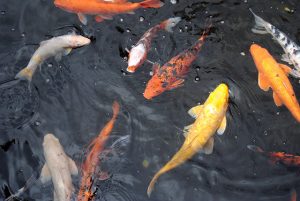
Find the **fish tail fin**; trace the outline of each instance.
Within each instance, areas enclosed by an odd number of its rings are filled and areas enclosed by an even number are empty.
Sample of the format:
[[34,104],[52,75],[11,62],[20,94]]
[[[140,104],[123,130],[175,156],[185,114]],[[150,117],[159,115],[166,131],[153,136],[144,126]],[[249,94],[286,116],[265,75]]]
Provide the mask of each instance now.
[[259,34],[266,34],[268,33],[266,29],[266,27],[269,23],[262,19],[262,18],[255,14],[251,8],[249,8],[250,11],[253,15],[255,19],[255,24],[253,28],[252,29],[251,28],[252,32]]
[[173,32],[172,28],[176,26],[181,20],[183,18],[179,17],[173,17],[175,18],[170,18],[162,22],[160,25],[161,28],[166,30],[167,31],[172,33]]
[[15,77],[16,79],[27,80],[30,82],[31,82],[33,74],[34,73],[33,70],[27,67],[26,67],[20,71]]
[[146,8],[159,8],[163,6],[165,4],[159,0],[146,0],[144,1],[139,3],[141,7]]
[[118,102],[116,101],[114,101],[112,106],[113,112],[113,119],[117,119],[116,118],[119,112],[120,108],[120,106]]
[[210,18],[206,23],[206,26],[204,27],[206,27],[203,32],[199,39],[200,41],[204,41],[205,39],[208,35],[212,26],[212,23]]
[[247,145],[247,148],[251,150],[252,151],[260,153],[264,153],[263,149],[262,149],[259,147],[255,145]]
[[155,174],[150,183],[147,189],[147,193],[148,197],[150,197],[155,185],[155,184],[160,176],[161,176],[162,172],[160,170],[159,172]]

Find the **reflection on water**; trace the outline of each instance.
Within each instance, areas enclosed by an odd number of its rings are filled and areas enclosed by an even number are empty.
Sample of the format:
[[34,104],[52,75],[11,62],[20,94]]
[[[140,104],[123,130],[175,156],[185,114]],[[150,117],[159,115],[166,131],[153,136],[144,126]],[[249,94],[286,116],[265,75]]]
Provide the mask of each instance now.
[[[67,33],[71,28],[57,29],[66,25],[78,24],[77,16],[55,8],[52,1],[0,1],[0,82],[5,84],[0,86],[0,158],[2,162],[0,169],[0,185],[2,189],[1,197],[9,196],[9,191],[16,192],[34,174],[37,178],[44,161],[42,147],[42,140],[45,133],[49,132],[54,133],[64,147],[67,154],[76,161],[79,167],[84,158],[86,147],[111,117],[111,105],[114,100],[120,102],[122,110],[113,130],[112,137],[107,145],[107,150],[118,150],[103,157],[103,166],[111,175],[109,179],[97,182],[97,200],[170,200],[183,201],[187,200],[220,201],[230,200],[261,201],[265,200],[280,201],[290,200],[290,189],[299,190],[299,169],[288,167],[282,164],[271,164],[267,159],[248,150],[246,145],[255,144],[267,151],[282,151],[295,154],[299,153],[299,126],[285,107],[278,108],[274,105],[271,93],[262,92],[257,85],[257,72],[249,52],[249,47],[252,42],[258,43],[267,48],[279,60],[283,50],[269,37],[252,34],[253,18],[248,10],[249,6],[267,20],[286,33],[299,44],[299,15],[300,5],[297,0],[282,1],[250,0],[246,1],[234,0],[223,1],[219,0],[206,1],[190,0],[165,1],[165,6],[159,9],[138,9],[135,15],[120,15],[99,24],[90,19],[88,26],[81,26],[85,34],[95,38],[92,44],[86,47],[73,50],[71,54],[57,62],[53,59],[47,60],[36,73],[30,86],[25,82],[5,82],[12,80],[17,72],[26,66],[38,43],[48,37]],[[213,26],[210,34],[198,58],[193,64],[183,87],[165,93],[150,101],[145,100],[142,93],[150,76],[152,65],[146,62],[135,74],[125,74],[127,53],[124,48],[129,48],[136,43],[146,30],[163,20],[177,15],[184,19],[174,28],[174,33],[160,32],[153,41],[151,50],[148,55],[148,60],[163,64],[183,50],[191,46],[205,28],[205,21],[208,16],[212,16]],[[186,163],[161,177],[150,199],[146,196],[146,189],[154,173],[168,161],[181,145],[184,140],[181,129],[194,121],[186,112],[198,103],[203,103],[208,95],[221,81],[229,84],[231,96],[229,110],[227,114],[228,126],[224,134],[215,138],[214,154],[208,156],[199,153]],[[27,190],[21,197],[27,200],[52,200],[52,185],[42,186],[38,181]],[[300,90],[298,80],[290,78],[296,94],[300,94]],[[73,182],[78,190],[80,178],[75,176]],[[120,139],[119,143],[113,144]]]

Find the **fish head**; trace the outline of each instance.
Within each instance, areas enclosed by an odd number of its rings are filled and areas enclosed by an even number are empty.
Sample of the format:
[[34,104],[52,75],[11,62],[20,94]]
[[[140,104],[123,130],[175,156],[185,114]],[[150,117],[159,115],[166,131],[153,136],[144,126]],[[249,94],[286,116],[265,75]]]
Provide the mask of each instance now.
[[250,48],[250,52],[252,56],[257,68],[259,69],[262,63],[262,61],[263,61],[268,58],[273,58],[268,51],[268,50],[256,44],[252,44]]
[[146,48],[142,43],[138,45],[133,47],[131,50],[129,54],[128,65],[127,71],[132,73],[135,72],[138,67],[142,64],[146,57]]
[[69,5],[72,5],[70,0],[55,0],[54,2],[55,6],[63,9],[67,9],[71,6]]
[[55,147],[60,146],[60,142],[59,141],[54,135],[49,133],[50,134],[46,134],[44,137],[44,139],[43,146],[46,147],[52,148]]
[[67,37],[68,43],[71,46],[69,47],[75,48],[84,46],[90,44],[91,40],[90,39],[80,35],[72,34]]
[[227,85],[223,83],[219,85],[218,85],[216,89],[212,92],[211,93],[208,98],[206,102],[206,103],[214,105],[215,108],[219,108],[220,109],[225,107],[226,108],[227,108],[229,97],[229,89]]
[[168,86],[167,82],[162,81],[155,73],[152,78],[151,78],[147,84],[147,85],[143,94],[145,98],[149,100],[150,99],[159,95],[165,91],[166,91]]

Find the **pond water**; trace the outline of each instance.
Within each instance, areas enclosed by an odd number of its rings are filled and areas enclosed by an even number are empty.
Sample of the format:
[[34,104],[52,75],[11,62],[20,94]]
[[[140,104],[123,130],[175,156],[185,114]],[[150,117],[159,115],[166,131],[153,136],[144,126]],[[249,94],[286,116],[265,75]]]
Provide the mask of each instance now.
[[[254,42],[268,49],[278,62],[283,52],[280,46],[268,35],[258,35],[250,32],[255,20],[248,9],[252,8],[256,13],[286,33],[291,39],[300,44],[299,38],[300,34],[299,17],[300,3],[296,0],[226,0],[165,0],[165,5],[158,9],[137,9],[134,15],[124,14],[115,16],[113,20],[109,20],[99,23],[90,18],[87,26],[81,25],[75,14],[66,12],[54,6],[53,1],[39,0],[0,0],[0,83],[0,141],[0,183],[1,189],[0,200],[4,199],[24,185],[31,175],[38,175],[45,161],[42,146],[43,138],[46,133],[54,133],[65,149],[66,153],[80,165],[84,159],[87,146],[112,116],[111,104],[116,100],[121,104],[121,111],[106,147],[108,148],[117,140],[124,137],[117,148],[119,154],[105,157],[103,167],[112,175],[108,180],[97,182],[98,193],[95,200],[124,201],[150,200],[157,201],[228,201],[281,201],[290,200],[290,193],[292,189],[300,190],[299,168],[270,163],[269,159],[247,149],[247,145],[252,144],[259,146],[268,151],[283,151],[294,154],[300,153],[300,126],[285,107],[275,107],[271,91],[265,92],[259,89],[257,82],[257,71],[249,51],[250,45]],[[174,33],[161,31],[153,41],[148,57],[150,61],[162,64],[189,47],[197,40],[205,28],[206,20],[211,16],[213,25],[205,43],[196,61],[193,63],[182,87],[166,92],[151,100],[146,100],[143,95],[146,84],[151,77],[152,65],[146,62],[135,74],[126,73],[126,48],[130,49],[148,29],[161,21],[178,15],[184,19],[174,28]],[[186,112],[192,107],[205,101],[209,94],[221,82],[228,83],[230,90],[230,102],[227,114],[227,128],[223,136],[215,136],[214,152],[210,156],[199,152],[193,158],[177,168],[161,176],[150,198],[146,194],[147,187],[154,174],[175,154],[184,141],[183,128],[195,121]],[[81,27],[85,34],[95,39],[90,45],[76,49],[59,61],[52,58],[45,61],[35,74],[30,87],[26,81],[12,81],[17,72],[24,68],[41,41],[53,36],[65,34],[71,31],[71,27],[63,27],[74,24]],[[53,199],[53,185],[36,182],[19,198],[23,200],[47,201]],[[290,78],[296,94],[300,98],[300,88],[298,79]],[[79,188],[80,176],[72,177],[75,190]]]

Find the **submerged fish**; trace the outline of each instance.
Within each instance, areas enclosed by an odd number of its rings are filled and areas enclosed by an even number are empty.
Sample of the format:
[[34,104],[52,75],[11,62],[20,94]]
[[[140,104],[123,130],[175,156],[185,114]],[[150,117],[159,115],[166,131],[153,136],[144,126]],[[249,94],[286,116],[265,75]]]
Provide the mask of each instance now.
[[277,63],[276,61],[265,48],[263,48],[256,44],[252,44],[250,48],[250,52],[252,56],[258,71],[258,84],[261,89],[267,92],[271,86],[273,93],[273,98],[276,106],[280,106],[284,104],[292,114],[297,121],[300,122],[300,108],[295,94],[292,86],[287,76],[291,69],[285,65]]
[[73,48],[76,48],[87,45],[90,43],[90,39],[87,38],[80,35],[70,34],[51,38],[51,39],[43,41],[40,43],[40,47],[36,50],[29,62],[27,66],[19,72],[16,76],[16,78],[21,79],[25,79],[31,82],[33,75],[38,67],[39,66],[47,59],[51,57],[55,57],[56,60],[60,60],[63,55],[66,55],[70,53]]
[[297,199],[297,194],[294,188],[291,192],[291,201],[296,201]]
[[116,2],[101,1],[93,0],[86,1],[70,0],[54,0],[54,4],[58,7],[69,12],[77,13],[80,21],[85,25],[87,24],[87,19],[85,14],[92,15],[96,15],[95,19],[98,23],[106,19],[112,19],[114,15],[125,13],[133,13],[134,10],[141,8],[158,8],[164,5],[158,0],[145,0],[141,2],[134,3],[125,1],[116,3]]
[[209,30],[207,29],[193,46],[174,57],[168,62],[164,66],[160,67],[160,65],[156,63],[153,67],[153,76],[148,82],[145,89],[144,94],[145,99],[151,99],[159,95],[165,91],[173,89],[182,86],[184,81],[184,76],[188,73],[190,66],[197,57],[200,51]]
[[72,194],[74,190],[74,185],[73,187],[71,175],[77,175],[78,171],[77,167],[74,161],[66,155],[59,141],[55,136],[51,134],[46,134],[44,138],[43,146],[45,159],[45,164],[42,169],[40,179],[42,183],[52,180],[54,188],[54,201],[67,201],[71,199]]
[[99,156],[100,154],[103,150],[106,142],[114,126],[114,124],[118,115],[120,107],[118,103],[114,102],[112,107],[113,111],[113,116],[111,119],[105,126],[101,131],[98,136],[92,142],[89,146],[90,150],[89,154],[88,154],[86,159],[82,166],[82,176],[81,183],[79,191],[77,198],[78,201],[89,201],[93,200],[94,196],[94,194],[92,191],[92,186],[94,181],[94,177],[97,176],[97,171],[99,164]]
[[300,156],[289,154],[288,154],[284,152],[265,152],[264,150],[257,146],[253,145],[248,145],[247,148],[255,152],[260,153],[264,155],[265,155],[270,158],[273,163],[280,162],[286,165],[291,166],[295,166],[299,167],[300,165]]
[[136,69],[140,67],[144,62],[146,60],[148,51],[150,50],[151,44],[152,39],[155,37],[158,31],[164,29],[169,32],[172,32],[172,28],[178,24],[181,19],[180,17],[173,17],[175,18],[170,18],[151,28],[147,31],[145,33],[133,48],[130,50],[129,55],[128,66],[127,71],[132,73],[136,71]]
[[214,143],[214,139],[213,137],[216,131],[220,135],[224,133],[226,126],[226,113],[228,105],[229,96],[229,92],[227,84],[221,84],[212,92],[211,92],[208,98],[203,105],[199,105],[194,107],[189,110],[189,114],[197,120],[191,125],[186,127],[185,128],[185,139],[184,143],[180,149],[172,158],[168,163],[155,174],[148,187],[147,193],[149,197],[156,182],[161,175],[167,172],[180,165],[193,156],[197,152],[202,149],[206,154],[212,153]]
[[266,34],[268,33],[272,35],[274,40],[276,40],[284,50],[285,54],[282,55],[282,61],[288,62],[289,64],[293,64],[296,70],[291,70],[290,74],[296,78],[300,78],[300,47],[294,42],[285,34],[278,29],[276,27],[264,20],[260,17],[258,16],[250,9],[251,13],[254,15],[255,19],[255,27],[251,30],[255,33],[262,34]]

